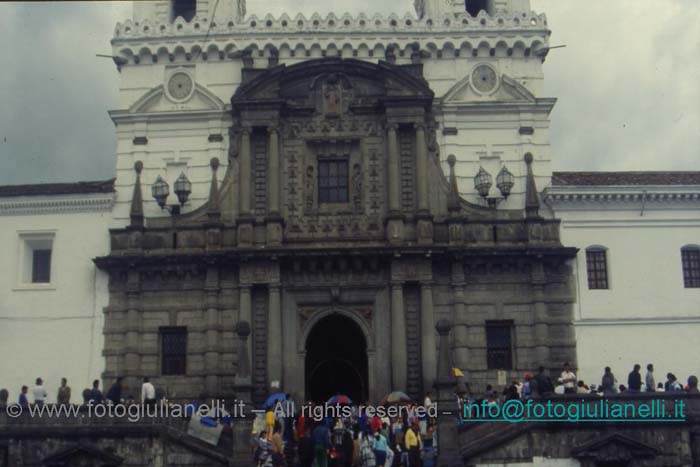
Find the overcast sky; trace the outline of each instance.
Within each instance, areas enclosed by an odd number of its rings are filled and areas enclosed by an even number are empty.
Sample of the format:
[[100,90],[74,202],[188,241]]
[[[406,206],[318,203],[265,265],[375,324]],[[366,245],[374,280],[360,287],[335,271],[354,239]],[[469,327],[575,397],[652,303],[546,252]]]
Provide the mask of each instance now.
[[[700,0],[532,0],[534,10],[546,13],[553,32],[550,45],[566,44],[567,48],[552,50],[545,65],[546,95],[560,98],[551,116],[554,170],[700,170]],[[59,2],[55,3],[0,3],[0,184],[10,184],[105,179],[113,176],[115,142],[114,129],[106,111],[117,107],[117,72],[110,59],[94,57],[98,53],[111,54],[110,41],[115,23],[131,16],[130,2]],[[307,15],[315,11],[327,13],[332,5],[336,13],[411,11],[412,0],[315,0],[305,1],[301,12]],[[248,1],[249,14],[299,12],[298,1]]]

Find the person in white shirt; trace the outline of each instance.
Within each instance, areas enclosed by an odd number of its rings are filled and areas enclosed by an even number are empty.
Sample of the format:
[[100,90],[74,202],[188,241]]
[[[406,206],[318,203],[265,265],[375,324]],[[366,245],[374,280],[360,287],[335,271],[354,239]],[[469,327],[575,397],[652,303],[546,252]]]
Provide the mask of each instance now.
[[47,392],[43,385],[43,381],[41,378],[37,378],[35,387],[33,389],[34,403],[38,405],[43,405],[47,397]]
[[576,394],[576,385],[577,379],[575,373],[570,369],[570,365],[567,361],[564,365],[564,369],[560,375],[560,379],[564,387],[564,394]]
[[156,393],[155,388],[152,383],[150,383],[149,377],[144,377],[142,386],[141,395],[141,399],[142,403],[147,404],[155,404],[156,398]]
[[432,406],[432,396],[431,392],[427,392],[424,401],[424,406],[427,410],[428,409]]

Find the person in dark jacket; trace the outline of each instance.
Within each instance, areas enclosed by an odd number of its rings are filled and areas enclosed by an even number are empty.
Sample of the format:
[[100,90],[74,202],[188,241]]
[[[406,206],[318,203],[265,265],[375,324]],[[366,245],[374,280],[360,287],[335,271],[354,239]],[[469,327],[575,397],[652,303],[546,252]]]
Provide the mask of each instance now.
[[639,364],[635,364],[632,372],[629,373],[628,380],[628,392],[633,393],[637,393],[641,392],[641,382],[642,380],[640,372],[641,367]]
[[554,388],[552,382],[550,378],[545,372],[545,368],[541,365],[538,370],[538,373],[535,377],[537,393],[540,396],[544,396],[544,397],[552,395]]
[[344,431],[342,439],[342,447],[341,449],[344,467],[352,467],[354,464],[354,443],[351,431],[347,427]]
[[314,447],[315,461],[317,467],[327,467],[328,459],[328,451],[330,448],[330,431],[325,423],[321,422],[316,424],[312,432],[312,439]]
[[307,425],[299,440],[298,449],[300,467],[312,467],[314,460],[314,443],[311,437],[310,429]]
[[601,380],[601,384],[599,388],[605,396],[617,393],[616,380],[615,376],[612,372],[610,367],[605,367],[604,375]]
[[99,388],[99,380],[94,380],[92,388],[90,392],[90,397],[89,402],[93,404],[102,404],[104,399],[103,395]]
[[123,377],[118,377],[107,392],[106,399],[115,405],[119,404],[121,402],[122,394],[122,383]]

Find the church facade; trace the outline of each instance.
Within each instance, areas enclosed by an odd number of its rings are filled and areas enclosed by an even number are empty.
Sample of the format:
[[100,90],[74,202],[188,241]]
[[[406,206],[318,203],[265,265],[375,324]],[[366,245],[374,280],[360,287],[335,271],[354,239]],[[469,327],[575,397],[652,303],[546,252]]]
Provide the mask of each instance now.
[[[232,395],[236,375],[240,376],[238,323],[248,322],[252,332],[246,343],[255,400],[261,402],[274,384],[302,399],[324,400],[339,391],[361,401],[376,401],[392,390],[404,390],[417,398],[433,386],[437,362],[435,322],[445,317],[454,324],[451,353],[454,366],[465,371],[474,388],[524,374],[540,365],[553,369],[576,359],[572,314],[574,298],[570,261],[576,251],[559,242],[559,223],[540,207],[538,188],[549,181],[548,115],[555,100],[538,97],[548,33],[544,16],[532,15],[523,2],[496,2],[473,15],[465,10],[435,18],[418,9],[419,17],[235,18],[245,5],[236,4],[228,24],[204,2],[192,3],[197,15],[185,21],[180,2],[136,3],[134,20],[117,26],[113,44],[121,74],[124,109],[110,112],[118,132],[115,228],[111,230],[111,251],[95,261],[110,277],[110,303],[105,309],[105,380],[122,375],[131,391],[148,375],[174,399]],[[170,206],[162,196],[163,181],[188,199]],[[464,182],[479,174],[481,196]],[[403,42],[381,40],[388,29]],[[493,31],[509,30],[494,41]]]

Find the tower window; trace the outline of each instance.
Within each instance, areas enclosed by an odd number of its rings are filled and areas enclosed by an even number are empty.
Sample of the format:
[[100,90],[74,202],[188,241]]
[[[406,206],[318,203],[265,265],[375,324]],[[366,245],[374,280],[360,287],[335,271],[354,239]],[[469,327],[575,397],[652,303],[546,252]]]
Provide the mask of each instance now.
[[589,289],[609,289],[608,279],[607,256],[607,250],[602,247],[590,247],[586,249],[586,259],[588,283]]
[[161,347],[161,375],[182,375],[186,374],[187,340],[187,327],[160,327]]
[[472,17],[476,17],[483,9],[486,13],[490,14],[488,6],[489,0],[465,0],[465,6],[466,10]]
[[688,246],[681,249],[682,265],[684,284],[684,288],[700,288],[700,247],[694,246]]
[[486,321],[487,362],[487,369],[496,369],[507,370],[512,369],[513,365],[512,360],[512,335],[513,321]]
[[319,203],[348,203],[348,160],[320,160],[318,164],[319,190]]
[[172,5],[172,19],[174,20],[178,17],[182,17],[186,22],[190,22],[196,14],[196,0],[173,0]]

